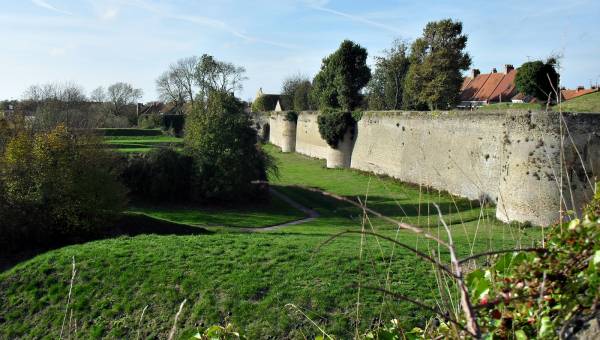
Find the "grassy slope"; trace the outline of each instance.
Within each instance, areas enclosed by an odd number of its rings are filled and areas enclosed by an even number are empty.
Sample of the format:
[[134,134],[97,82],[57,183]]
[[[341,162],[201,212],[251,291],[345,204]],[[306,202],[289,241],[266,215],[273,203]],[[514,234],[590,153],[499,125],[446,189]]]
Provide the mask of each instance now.
[[[181,317],[183,329],[192,333],[194,325],[222,322],[228,315],[250,338],[285,337],[297,338],[304,334],[316,334],[314,327],[285,304],[292,303],[298,306],[329,332],[345,339],[353,335],[357,290],[351,287],[359,280],[367,285],[380,286],[384,284],[391,255],[390,279],[392,290],[432,303],[436,292],[431,266],[410,254],[387,243],[368,238],[363,241],[363,262],[359,261],[360,236],[344,236],[315,252],[318,246],[332,234],[343,230],[360,228],[360,212],[320,195],[284,185],[295,183],[318,187],[349,196],[364,195],[369,187],[371,207],[399,217],[404,216],[396,201],[407,211],[405,219],[431,225],[430,232],[441,233],[433,212],[425,213],[428,201],[446,203],[446,209],[453,206],[450,196],[419,193],[419,189],[405,186],[390,180],[382,180],[351,170],[325,170],[322,162],[297,155],[280,154],[274,147],[267,147],[279,159],[282,176],[275,181],[286,194],[318,210],[322,216],[309,224],[294,226],[271,233],[252,234],[221,231],[212,235],[188,236],[142,236],[93,242],[49,252],[0,274],[0,321],[0,337],[9,338],[26,335],[57,337],[62,321],[69,281],[71,257],[75,257],[79,274],[73,290],[74,316],[80,336],[131,337],[140,329],[143,337],[166,336],[179,304],[186,297],[188,302]],[[512,247],[519,241],[526,243],[538,237],[536,230],[527,230],[528,235],[490,219],[465,223],[452,225],[454,240],[461,255],[489,249]],[[359,328],[364,329],[376,318],[389,319],[396,316],[409,327],[423,322],[429,314],[406,303],[382,303],[382,295],[362,289]],[[400,231],[398,239],[421,250],[438,248],[411,234]],[[389,235],[395,235],[392,227],[374,220],[375,227]],[[479,209],[466,208],[468,202],[458,201],[464,215],[479,213]],[[137,325],[142,308],[149,306],[142,326]],[[414,215],[421,201],[421,218]],[[483,209],[484,216],[494,210]]]
[[190,225],[233,227],[257,228],[270,226],[292,221],[303,218],[304,214],[286,203],[277,197],[273,196],[269,202],[255,204],[250,206],[221,208],[211,208],[187,206],[136,206],[128,208],[130,211],[141,213],[157,218]]
[[[567,112],[589,112],[600,113],[600,92],[593,93],[581,96],[562,103],[562,111]],[[479,108],[477,110],[486,111],[491,111],[508,109],[519,110],[530,110],[534,111],[545,110],[545,106],[538,103],[496,103],[494,104],[486,105]],[[549,110],[557,111],[558,107],[553,105]]]
[[591,112],[600,113],[600,92],[593,93],[581,96],[562,103],[562,110],[570,112]]

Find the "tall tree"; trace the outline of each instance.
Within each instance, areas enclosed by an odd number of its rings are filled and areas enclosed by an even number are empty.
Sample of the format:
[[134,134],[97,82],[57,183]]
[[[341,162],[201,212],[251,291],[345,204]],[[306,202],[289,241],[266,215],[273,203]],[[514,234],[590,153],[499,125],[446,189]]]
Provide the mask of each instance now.
[[193,106],[195,98],[195,94],[197,91],[195,78],[196,70],[199,60],[195,55],[191,57],[185,58],[179,60],[174,64],[170,65],[170,76],[178,88],[185,94],[185,97]]
[[90,100],[93,102],[98,103],[102,103],[106,102],[107,98],[107,95],[105,89],[101,86],[93,90],[90,94]]
[[458,103],[460,90],[463,80],[461,72],[468,69],[471,63],[471,57],[464,51],[467,41],[467,36],[462,33],[462,22],[446,19],[440,21],[428,23],[423,31],[423,35],[412,44],[410,65],[405,84],[405,96],[408,107],[419,108],[426,106],[430,109],[448,109]]
[[140,89],[136,89],[130,84],[122,82],[118,82],[108,87],[107,92],[108,99],[111,105],[113,114],[117,116],[121,116],[126,115],[131,120],[135,123],[136,117],[132,117],[131,110],[127,110],[128,106],[135,104],[142,96],[144,92]]
[[351,41],[345,40],[341,44],[337,51],[323,59],[320,72],[315,77],[313,81],[313,90],[312,94],[321,108],[340,108],[344,110],[352,110],[360,105],[362,100],[361,91],[371,78],[370,68],[366,65],[367,55],[366,49]]
[[376,58],[376,67],[371,80],[368,85],[369,105],[369,109],[380,110],[396,110],[401,108],[404,89],[404,83],[410,64],[407,45],[404,41],[398,40],[394,40],[392,47],[388,50],[384,50],[384,55]]
[[211,91],[206,101],[206,105],[199,105],[195,106],[186,121],[184,140],[185,150],[194,158],[195,174],[197,179],[193,184],[196,198],[213,200],[232,201],[254,197],[258,187],[251,182],[258,180],[266,180],[267,171],[273,168],[274,164],[271,158],[261,148],[257,147],[257,134],[248,115],[244,114],[243,104],[230,93],[221,91]]
[[196,83],[200,88],[200,93],[203,98],[206,99],[211,91],[215,91],[235,94],[235,92],[242,89],[242,82],[247,79],[244,75],[246,71],[244,67],[234,65],[232,63],[220,61],[209,55],[205,54],[200,57],[200,58],[195,71],[195,77]]
[[185,102],[185,98],[186,96],[184,88],[180,86],[173,76],[173,73],[169,70],[164,72],[157,78],[156,82],[156,86],[160,99],[166,102],[174,102],[177,104],[181,104]]
[[556,98],[556,92],[559,91],[559,84],[560,76],[556,70],[557,58],[550,58],[545,62],[538,60],[524,63],[518,70],[515,80],[515,84],[518,91],[527,95],[533,96],[541,101],[549,101]]
[[290,76],[283,81],[281,93],[283,99],[287,101],[286,107],[292,108],[297,111],[310,110],[315,108],[310,101],[309,95],[312,88],[312,84],[309,78],[301,74]]

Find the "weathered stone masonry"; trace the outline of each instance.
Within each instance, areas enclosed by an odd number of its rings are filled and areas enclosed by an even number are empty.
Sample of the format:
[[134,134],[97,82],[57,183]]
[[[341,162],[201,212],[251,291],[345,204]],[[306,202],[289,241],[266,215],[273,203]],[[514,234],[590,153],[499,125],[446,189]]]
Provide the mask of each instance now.
[[[391,176],[405,182],[420,184],[471,199],[484,199],[497,204],[496,216],[503,221],[528,221],[537,225],[546,225],[554,222],[559,218],[560,202],[563,202],[563,210],[581,207],[592,195],[591,183],[595,182],[600,164],[600,114],[564,114],[562,132],[559,114],[540,112],[476,112],[453,111],[445,112],[366,112],[353,131],[348,132],[336,150],[329,147],[319,134],[317,120],[318,112],[301,112],[296,124],[285,120],[285,113],[270,113],[270,142],[281,147],[284,152],[293,151],[313,157],[327,159],[328,167],[348,167]],[[564,164],[561,172],[561,156]]]

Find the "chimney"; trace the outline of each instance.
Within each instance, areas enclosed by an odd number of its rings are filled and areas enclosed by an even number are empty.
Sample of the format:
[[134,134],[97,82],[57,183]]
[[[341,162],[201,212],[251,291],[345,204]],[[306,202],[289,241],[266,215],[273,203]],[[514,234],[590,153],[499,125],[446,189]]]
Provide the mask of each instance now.
[[139,118],[140,112],[141,114],[143,104],[141,103],[137,103],[136,110],[136,114]]
[[471,78],[475,78],[480,74],[480,70],[478,69],[472,69],[471,72]]
[[492,71],[492,73],[497,73],[497,69],[495,68],[493,68]]
[[505,74],[507,74],[511,71],[514,70],[514,66],[510,64],[506,64],[505,67]]
[[578,86],[577,89],[577,91],[582,91],[586,88],[583,86]]

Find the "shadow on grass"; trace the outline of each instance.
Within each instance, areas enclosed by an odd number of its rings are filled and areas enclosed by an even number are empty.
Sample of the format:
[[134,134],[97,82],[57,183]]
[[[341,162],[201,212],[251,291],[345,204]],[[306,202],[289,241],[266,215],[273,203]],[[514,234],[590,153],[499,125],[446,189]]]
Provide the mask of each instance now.
[[83,236],[62,238],[61,241],[43,245],[33,245],[29,248],[8,253],[0,249],[0,272],[8,270],[21,262],[25,261],[45,252],[66,246],[122,236],[134,236],[146,234],[167,235],[198,235],[211,234],[212,232],[202,228],[167,221],[140,214],[124,213],[112,227],[104,229],[99,234]]
[[[409,199],[378,196],[369,195],[366,201],[368,207],[384,215],[396,218],[410,218],[415,219],[420,216],[424,220],[417,225],[425,228],[438,226],[438,212],[431,202],[424,201],[419,203]],[[283,185],[274,187],[279,191],[287,195],[307,207],[319,211],[323,217],[342,217],[354,220],[363,214],[360,209],[347,203],[325,195],[296,186],[288,186]],[[449,197],[443,197],[442,201],[435,201],[441,210],[446,222],[450,225],[478,220],[481,207],[479,202],[456,197],[453,203]],[[358,197],[364,202],[366,197],[362,196],[344,196],[358,203]],[[430,223],[425,222],[427,217],[431,219]],[[313,188],[320,190],[322,188]]]

